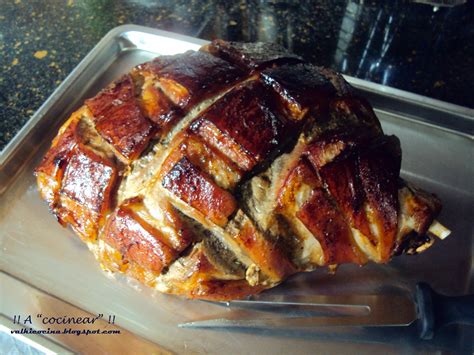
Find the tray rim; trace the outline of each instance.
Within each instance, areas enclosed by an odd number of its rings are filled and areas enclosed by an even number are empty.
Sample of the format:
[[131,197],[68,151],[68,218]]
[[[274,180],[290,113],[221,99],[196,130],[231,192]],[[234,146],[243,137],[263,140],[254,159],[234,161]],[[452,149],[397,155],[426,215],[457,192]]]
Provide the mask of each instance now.
[[[210,42],[208,41],[176,33],[139,25],[129,24],[124,24],[116,27],[110,30],[91,50],[79,63],[46,100],[7,144],[0,153],[0,170],[2,170],[6,163],[15,153],[18,147],[28,136],[28,134],[43,117],[50,107],[59,100],[63,92],[73,84],[75,80],[87,66],[91,64],[102,48],[106,46],[113,38],[118,37],[124,33],[133,31],[162,36],[193,43],[200,45]],[[410,102],[421,106],[434,108],[438,110],[454,114],[474,125],[474,109],[458,105],[391,87],[349,76],[343,75],[346,80],[353,85],[386,96],[400,98]],[[455,127],[449,127],[447,129],[453,133],[459,134],[473,140],[474,136]],[[427,123],[437,128],[446,129],[447,128],[435,122],[419,120],[415,116],[414,120],[423,123]]]

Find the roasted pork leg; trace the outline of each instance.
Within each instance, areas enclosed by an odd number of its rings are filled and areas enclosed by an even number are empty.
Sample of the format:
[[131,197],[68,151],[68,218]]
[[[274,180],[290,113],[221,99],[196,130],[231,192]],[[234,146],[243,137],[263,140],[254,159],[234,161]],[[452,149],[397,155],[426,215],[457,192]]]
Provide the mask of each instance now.
[[371,106],[336,72],[310,64],[274,44],[262,43],[247,44],[216,40],[195,52],[160,57],[138,66],[86,101],[64,124],[35,172],[40,192],[59,222],[72,228],[93,252],[104,269],[123,273],[163,292],[201,299],[226,300],[245,297],[275,286],[292,274],[325,266],[332,267],[345,263],[364,264],[368,262],[387,263],[394,255],[419,253],[432,245],[436,236],[443,238],[450,232],[436,221],[441,205],[436,196],[418,189],[400,178],[401,152],[399,138],[385,135]]

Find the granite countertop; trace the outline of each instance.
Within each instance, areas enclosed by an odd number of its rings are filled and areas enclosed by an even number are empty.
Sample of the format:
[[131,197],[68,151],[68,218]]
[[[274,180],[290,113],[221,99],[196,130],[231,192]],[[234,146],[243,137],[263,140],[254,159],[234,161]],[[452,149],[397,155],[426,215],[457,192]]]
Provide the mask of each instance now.
[[474,3],[470,2],[454,7],[435,7],[410,1],[360,1],[349,0],[305,1],[255,0],[236,2],[213,0],[194,1],[172,0],[155,1],[133,0],[47,0],[43,1],[5,0],[0,2],[0,134],[0,150],[4,147],[68,74],[109,30],[121,24],[138,24],[207,39],[220,38],[230,40],[278,42],[311,62],[333,68],[347,74],[449,102],[473,108],[474,56]]

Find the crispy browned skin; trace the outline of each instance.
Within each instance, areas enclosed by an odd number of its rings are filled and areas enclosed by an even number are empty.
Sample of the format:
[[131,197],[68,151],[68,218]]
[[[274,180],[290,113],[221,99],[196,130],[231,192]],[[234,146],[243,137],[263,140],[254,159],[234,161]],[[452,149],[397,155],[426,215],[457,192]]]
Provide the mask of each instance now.
[[260,83],[255,81],[236,88],[224,96],[204,112],[200,116],[190,127],[192,131],[199,135],[208,143],[229,157],[242,169],[248,171],[268,157],[271,152],[283,145],[288,138],[295,135],[296,131],[295,126],[276,111],[272,101],[271,93]]
[[66,171],[62,181],[61,194],[66,196],[78,202],[86,208],[97,213],[103,213],[107,206],[113,182],[117,175],[116,170],[112,164],[87,149],[76,148],[76,151],[70,160]]
[[243,173],[228,157],[224,155],[212,146],[203,141],[202,138],[196,135],[187,133],[182,135],[181,140],[177,138],[177,145],[170,153],[162,166],[161,173],[163,177],[172,167],[178,161],[183,157],[187,158],[191,164],[195,166],[208,176],[212,176],[216,184],[226,189],[232,189],[240,179]]
[[86,104],[93,114],[95,121],[95,128],[106,141],[113,145],[116,150],[128,160],[133,160],[137,158],[148,145],[148,143],[154,132],[154,128],[151,122],[144,117],[139,107],[135,94],[134,84],[129,74],[125,76],[92,99],[86,100]]
[[113,247],[120,251],[124,259],[129,259],[134,261],[142,267],[158,274],[175,259],[176,253],[171,247],[166,244],[160,232],[142,220],[130,209],[124,204],[117,209],[109,218],[104,233],[104,240]]
[[[245,279],[225,279],[225,272],[214,263],[201,243],[198,243],[190,255],[183,258],[180,266],[187,272],[178,273],[179,276],[171,280],[173,293],[184,296],[188,298],[195,298],[211,300],[226,300],[238,298],[242,298],[250,294],[254,294],[263,290],[266,287],[262,285],[251,286]],[[170,274],[174,271],[170,269]]]
[[58,134],[53,141],[52,145],[37,168],[36,172],[38,183],[42,196],[49,204],[50,208],[54,211],[59,199],[59,191],[65,170],[76,145],[81,141],[77,136],[77,129],[80,119],[80,114],[74,113],[71,117],[63,126]]
[[60,192],[60,205],[57,210],[59,219],[64,223],[68,223],[86,240],[95,240],[98,230],[104,221],[105,213],[110,209],[112,202],[112,198],[111,194],[116,182],[118,173],[116,168],[113,163],[103,158],[79,144],[74,150],[73,154],[68,163],[62,182]]
[[152,61],[138,66],[131,72],[135,81],[142,84],[138,102],[145,116],[156,124],[161,133],[165,133],[183,117],[195,104],[212,96],[244,77],[244,72],[237,67],[205,52],[194,52],[190,51],[180,55],[158,57]]
[[182,55],[164,56],[158,57],[151,61],[139,65],[132,70],[131,75],[137,87],[141,85],[141,92],[138,96],[138,104],[142,111],[143,115],[156,124],[157,130],[161,133],[165,132],[171,126],[178,121],[184,116],[184,112],[177,106],[173,102],[163,91],[161,87],[158,85],[159,81],[160,70],[171,64],[182,56],[191,54],[188,52]]
[[172,169],[165,175],[162,181],[163,187],[188,204],[206,216],[213,222],[222,226],[226,224],[228,218],[235,210],[237,206],[235,199],[231,194],[218,186],[208,177],[191,164],[188,159],[184,157],[174,165]]
[[52,212],[61,224],[65,225],[70,224],[79,235],[85,240],[95,240],[98,231],[104,222],[105,215],[111,208],[113,204],[113,199],[112,195],[118,181],[121,164],[102,151],[93,149],[87,145],[92,134],[80,125],[86,110],[82,109],[73,114],[61,129],[52,146],[36,170],[37,178],[41,193],[48,203]]
[[377,241],[375,236],[372,235],[366,213],[364,207],[365,195],[358,171],[357,161],[353,157],[339,161],[332,162],[323,167],[319,172],[328,186],[329,191],[337,203],[339,208],[351,225],[360,230],[369,238],[370,242],[376,245]]
[[282,250],[280,245],[274,241],[264,238],[262,234],[247,216],[241,210],[227,227],[228,232],[241,248],[248,253],[256,265],[266,276],[275,281],[279,281],[296,272],[296,268],[291,261],[286,253]]
[[272,44],[243,44],[216,40],[199,51],[160,57],[136,67],[90,99],[62,127],[35,173],[41,194],[62,225],[70,225],[90,247],[105,269],[125,273],[158,290],[191,298],[226,300],[245,297],[276,285],[292,274],[322,266],[352,263],[361,265],[371,261],[385,264],[393,255],[417,253],[432,245],[433,239],[425,234],[442,206],[436,197],[409,185],[399,178],[401,160],[400,143],[396,137],[385,136],[373,109],[337,72],[312,65]]
[[275,64],[296,63],[301,62],[302,58],[293,54],[289,53],[283,48],[273,44],[260,42],[256,43],[250,43],[228,42],[221,40],[216,40],[207,46],[204,46],[201,50],[208,51],[214,55],[240,67],[244,70],[251,71],[264,68]]
[[381,261],[385,262],[389,260],[395,243],[395,238],[397,233],[398,213],[399,208],[398,203],[398,179],[400,168],[400,159],[399,142],[397,138],[392,136],[374,147],[370,147],[367,151],[361,153],[358,158],[359,174],[366,197],[367,203],[371,208],[372,219],[374,224],[376,224],[382,237],[378,240],[381,256]]
[[[323,188],[317,188],[312,191],[310,199],[306,201],[296,215],[318,240],[321,245],[324,252],[325,262],[329,264],[355,263],[360,264],[363,259],[359,256],[360,252],[356,250],[353,242],[351,233],[345,221]],[[313,212],[317,210],[317,215]]]
[[188,56],[192,54],[192,50],[184,53],[173,55],[165,55],[157,57],[152,60],[148,62],[143,63],[135,67],[134,70],[136,72],[149,72],[147,73],[158,75],[162,69],[178,60],[181,60],[183,56]]
[[192,52],[188,55],[186,55],[166,66],[158,72],[159,78],[159,84],[164,92],[167,94],[176,105],[184,109],[188,109],[197,102],[210,96],[221,90],[223,86],[228,85],[243,77],[244,73],[236,67],[228,63],[205,52]]
[[295,65],[289,65],[268,69],[261,73],[262,81],[276,91],[283,105],[290,116],[297,120],[302,119],[305,115],[309,108],[317,109],[317,105],[324,104],[327,99],[335,94],[336,90],[330,80],[324,76],[318,68],[309,64],[299,64]]
[[142,90],[141,100],[139,102],[141,108],[145,116],[158,125],[159,128],[164,129],[183,116],[183,112],[173,104],[171,100],[163,93],[161,89],[153,85],[152,84],[152,80],[147,80]]
[[[340,211],[337,202],[324,187],[320,177],[310,165],[303,158],[291,172],[280,190],[278,202],[280,212],[287,218],[294,221],[296,217],[307,229],[322,247],[324,264],[331,265],[331,264],[354,263],[361,264],[365,262],[366,258],[354,243],[349,226]],[[298,238],[302,240],[305,236],[295,227]]]

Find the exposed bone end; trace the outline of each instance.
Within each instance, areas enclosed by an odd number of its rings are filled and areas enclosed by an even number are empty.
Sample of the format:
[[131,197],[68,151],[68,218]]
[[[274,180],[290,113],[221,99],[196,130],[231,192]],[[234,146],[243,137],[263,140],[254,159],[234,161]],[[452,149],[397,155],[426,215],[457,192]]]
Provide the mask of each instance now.
[[436,220],[434,220],[430,226],[428,230],[428,232],[443,240],[451,234],[451,231],[444,226]]

